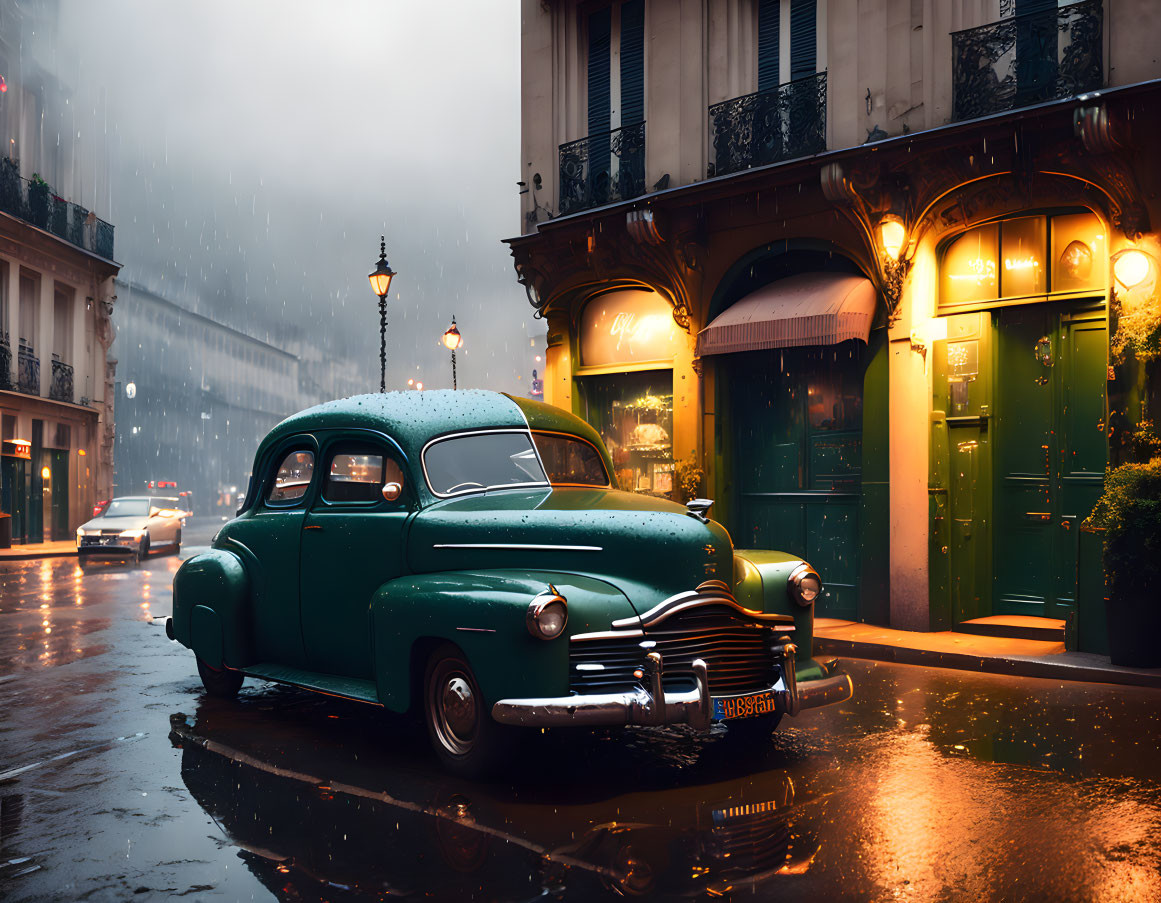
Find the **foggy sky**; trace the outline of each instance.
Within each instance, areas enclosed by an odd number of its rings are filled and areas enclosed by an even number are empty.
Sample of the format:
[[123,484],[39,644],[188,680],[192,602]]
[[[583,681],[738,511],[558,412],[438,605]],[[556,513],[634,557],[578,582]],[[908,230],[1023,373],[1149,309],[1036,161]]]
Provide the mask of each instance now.
[[105,141],[112,165],[111,210],[97,212],[116,226],[116,255],[126,277],[262,337],[303,331],[338,354],[365,362],[369,390],[378,389],[378,313],[366,276],[377,260],[380,234],[386,234],[388,259],[396,271],[388,311],[388,386],[401,389],[410,375],[432,388],[450,387],[450,363],[438,340],[454,313],[465,340],[458,359],[460,384],[526,393],[530,309],[500,239],[518,233],[519,123],[519,6],[512,0],[308,2],[301,0],[186,0],[61,0],[61,39],[80,54],[78,102],[104,105]]

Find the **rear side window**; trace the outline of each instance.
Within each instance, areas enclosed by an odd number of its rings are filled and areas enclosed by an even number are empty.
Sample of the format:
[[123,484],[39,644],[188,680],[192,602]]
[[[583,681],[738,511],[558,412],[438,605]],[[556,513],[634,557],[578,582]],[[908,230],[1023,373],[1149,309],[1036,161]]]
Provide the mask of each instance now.
[[555,485],[573,485],[609,487],[610,481],[600,454],[592,444],[580,438],[565,434],[535,432],[533,437],[550,482]]
[[380,449],[369,447],[346,447],[331,453],[327,478],[323,488],[323,499],[332,503],[371,503],[383,500],[382,489],[385,483],[392,482],[404,485],[403,471],[396,461],[383,455]]
[[306,449],[291,452],[284,457],[279,466],[267,497],[267,502],[279,505],[299,500],[304,496],[312,478],[314,466],[314,454]]

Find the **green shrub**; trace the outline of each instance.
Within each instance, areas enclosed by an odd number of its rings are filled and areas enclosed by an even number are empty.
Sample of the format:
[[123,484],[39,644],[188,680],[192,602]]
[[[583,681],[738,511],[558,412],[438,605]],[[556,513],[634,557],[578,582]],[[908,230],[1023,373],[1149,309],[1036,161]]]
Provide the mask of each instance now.
[[1086,522],[1086,526],[1104,531],[1104,567],[1113,587],[1156,587],[1161,580],[1161,457],[1155,457],[1147,463],[1127,463],[1107,470],[1104,491]]

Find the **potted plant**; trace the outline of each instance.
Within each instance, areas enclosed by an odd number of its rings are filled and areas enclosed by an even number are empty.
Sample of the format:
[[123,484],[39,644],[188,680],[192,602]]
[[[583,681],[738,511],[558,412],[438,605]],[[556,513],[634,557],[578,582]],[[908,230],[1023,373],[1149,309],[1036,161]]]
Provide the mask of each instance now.
[[1085,525],[1104,533],[1103,558],[1108,591],[1106,611],[1110,655],[1113,664],[1140,667],[1161,667],[1161,601],[1157,596],[1157,587],[1161,585],[1161,455],[1145,463],[1125,463],[1107,470],[1104,491]]

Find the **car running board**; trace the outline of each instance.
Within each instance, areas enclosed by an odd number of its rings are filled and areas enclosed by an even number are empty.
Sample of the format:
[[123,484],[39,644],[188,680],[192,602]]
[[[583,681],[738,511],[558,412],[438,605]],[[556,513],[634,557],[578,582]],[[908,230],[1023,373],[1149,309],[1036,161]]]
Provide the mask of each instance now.
[[275,682],[352,700],[381,706],[377,693],[376,683],[367,680],[323,674],[286,666],[268,663],[261,663],[238,670],[250,677]]

